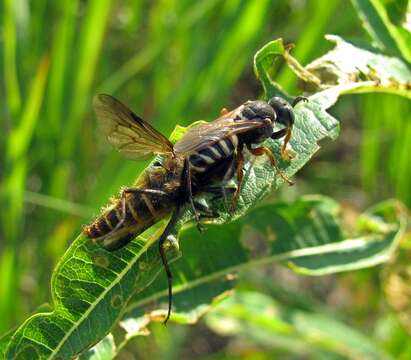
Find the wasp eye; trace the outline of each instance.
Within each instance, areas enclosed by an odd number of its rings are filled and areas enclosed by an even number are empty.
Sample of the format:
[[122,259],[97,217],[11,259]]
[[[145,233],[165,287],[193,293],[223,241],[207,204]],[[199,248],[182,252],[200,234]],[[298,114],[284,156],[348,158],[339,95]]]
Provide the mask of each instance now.
[[295,118],[294,116],[294,112],[292,106],[285,100],[279,97],[273,97],[273,98],[269,100],[268,104],[273,108],[277,116],[277,117],[276,121],[286,126],[287,127],[291,127],[294,123]]

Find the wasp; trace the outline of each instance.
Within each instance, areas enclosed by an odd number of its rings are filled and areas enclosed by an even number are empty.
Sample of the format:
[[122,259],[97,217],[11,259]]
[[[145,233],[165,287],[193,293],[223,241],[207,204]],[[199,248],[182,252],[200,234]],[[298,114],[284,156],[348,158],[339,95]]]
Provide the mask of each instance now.
[[[112,202],[93,223],[84,227],[84,234],[110,252],[127,245],[131,240],[162,219],[171,217],[158,241],[159,251],[168,281],[168,311],[164,323],[170,318],[172,303],[172,275],[165,251],[165,242],[177,223],[183,207],[190,206],[200,231],[201,227],[200,217],[218,217],[212,209],[197,200],[199,195],[208,194],[223,198],[227,204],[227,196],[232,192],[230,211],[235,208],[242,186],[245,147],[254,156],[266,156],[281,177],[289,184],[293,184],[278,168],[276,159],[270,149],[262,144],[268,139],[283,139],[281,154],[283,159],[290,160],[291,156],[287,150],[287,144],[290,139],[295,118],[293,108],[299,101],[308,99],[298,96],[291,104],[282,98],[274,97],[267,102],[259,100],[248,101],[231,111],[224,109],[216,120],[192,127],[180,140],[173,144],[163,135],[118,100],[109,95],[100,94],[95,97],[93,104],[99,123],[109,142],[113,145],[127,158],[134,160],[142,160],[158,155],[160,160],[144,171],[133,186],[122,189],[120,196]],[[234,192],[226,184],[236,176],[237,184]],[[282,129],[274,131],[275,124],[281,125]]]

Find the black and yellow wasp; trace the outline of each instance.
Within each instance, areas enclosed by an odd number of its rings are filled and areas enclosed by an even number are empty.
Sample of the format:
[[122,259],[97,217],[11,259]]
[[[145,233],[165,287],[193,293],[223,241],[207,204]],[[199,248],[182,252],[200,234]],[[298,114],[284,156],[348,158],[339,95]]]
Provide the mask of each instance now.
[[[275,157],[269,149],[261,144],[266,140],[284,138],[281,152],[283,159],[290,160],[286,147],[290,139],[294,122],[293,107],[304,97],[297,97],[291,104],[279,97],[274,97],[268,101],[248,101],[231,111],[223,109],[219,118],[211,122],[194,126],[174,145],[165,137],[118,100],[108,95],[97,95],[94,100],[94,107],[101,126],[108,139],[126,158],[140,160],[161,154],[161,161],[156,162],[145,171],[134,186],[123,189],[120,196],[90,225],[85,226],[84,233],[110,252],[122,247],[161,219],[171,216],[169,221],[159,240],[159,251],[168,278],[169,298],[169,307],[165,322],[170,318],[172,299],[172,276],[165,252],[164,243],[178,220],[182,208],[187,205],[193,209],[198,226],[200,227],[200,216],[212,217],[216,215],[211,209],[196,200],[199,194],[211,194],[223,197],[226,201],[229,190],[225,185],[235,176],[237,180],[237,186],[231,200],[231,209],[235,207],[240,193],[243,176],[244,155],[245,147],[255,156],[265,155],[284,180],[291,183],[278,168]],[[283,126],[281,130],[273,131],[276,123]]]

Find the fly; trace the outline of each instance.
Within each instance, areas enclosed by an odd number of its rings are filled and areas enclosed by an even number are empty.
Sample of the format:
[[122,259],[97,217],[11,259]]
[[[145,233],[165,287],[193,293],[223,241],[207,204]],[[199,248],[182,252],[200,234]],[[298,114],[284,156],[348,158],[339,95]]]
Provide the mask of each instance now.
[[[305,97],[297,97],[291,104],[279,97],[274,97],[268,101],[248,101],[231,111],[222,110],[219,118],[209,123],[201,124],[192,128],[174,145],[163,135],[112,96],[102,94],[95,97],[94,106],[100,126],[110,142],[126,157],[133,160],[142,160],[161,154],[161,159],[143,173],[133,187],[124,188],[118,198],[91,224],[84,227],[84,234],[98,243],[108,251],[113,251],[127,245],[130,241],[157,222],[169,216],[170,220],[159,239],[159,251],[168,281],[168,311],[164,323],[170,318],[172,303],[172,274],[166,257],[164,244],[177,222],[182,208],[187,205],[192,208],[198,228],[201,230],[200,216],[209,217],[219,216],[209,208],[196,200],[196,196],[203,193],[222,197],[227,202],[228,195],[232,189],[225,187],[228,181],[236,176],[237,186],[232,197],[230,209],[235,209],[240,192],[243,178],[244,148],[256,156],[267,156],[272,165],[286,182],[293,184],[278,168],[276,159],[270,149],[262,144],[266,139],[284,139],[281,149],[282,158],[288,160],[292,159],[286,148],[291,137],[294,120],[293,107],[302,100],[307,101]],[[274,131],[274,123],[283,124],[282,130]]]

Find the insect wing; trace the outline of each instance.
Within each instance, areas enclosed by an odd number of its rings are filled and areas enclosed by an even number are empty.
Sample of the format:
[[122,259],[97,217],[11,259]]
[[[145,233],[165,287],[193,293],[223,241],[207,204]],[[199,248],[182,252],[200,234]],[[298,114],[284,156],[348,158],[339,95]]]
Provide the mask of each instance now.
[[102,129],[111,144],[115,146],[125,157],[135,160],[141,160],[146,159],[156,154],[162,154],[173,153],[173,146],[169,140],[155,129],[149,124],[134,113],[126,106],[110,95],[100,94],[95,97],[93,103],[96,114]]
[[262,122],[260,119],[235,120],[235,113],[233,111],[209,123],[199,125],[193,128],[179,141],[174,146],[175,153],[183,153],[187,154],[198,151],[219,141],[223,138],[242,133],[251,130],[267,126],[267,122],[272,122],[268,119]]

